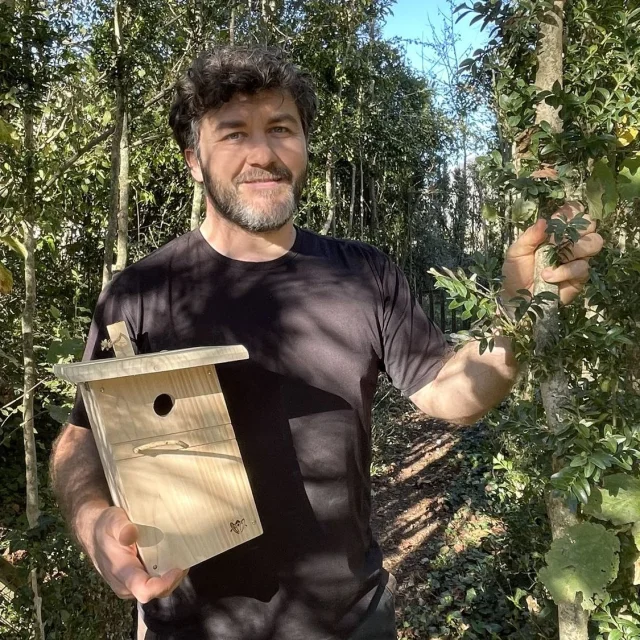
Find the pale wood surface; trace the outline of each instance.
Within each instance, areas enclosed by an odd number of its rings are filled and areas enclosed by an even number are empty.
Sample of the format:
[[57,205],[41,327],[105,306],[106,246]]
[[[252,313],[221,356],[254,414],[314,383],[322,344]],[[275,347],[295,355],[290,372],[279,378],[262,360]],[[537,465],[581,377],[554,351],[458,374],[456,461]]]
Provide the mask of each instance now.
[[[231,422],[215,369],[212,365],[187,370],[183,369],[145,375],[95,381],[88,384],[95,394],[95,401],[101,414],[108,441],[112,444],[136,441],[152,437],[158,439],[172,439],[175,434],[228,424]],[[157,398],[164,394],[169,395],[174,401],[173,409],[165,416],[157,415],[153,407]]]
[[140,355],[131,357],[120,357],[69,364],[59,364],[53,366],[55,375],[73,383],[87,382],[162,372],[247,359],[249,356],[246,347],[239,345],[216,347],[202,347]]
[[135,353],[128,332],[125,321],[121,321],[107,326],[107,331],[109,335],[116,358],[130,357],[135,355]]
[[[114,503],[123,508],[140,529],[139,554],[149,573],[159,575],[172,568],[187,568],[262,534],[262,528],[215,368],[210,365],[186,369],[182,368],[160,372],[90,381],[80,384]],[[159,395],[172,400],[162,406],[167,415],[158,415],[154,407]]]
[[185,449],[135,457],[116,463],[129,504],[129,518],[139,526],[138,548],[141,557],[150,574],[160,574],[173,568],[185,569],[261,534],[262,530],[236,440],[228,440]]

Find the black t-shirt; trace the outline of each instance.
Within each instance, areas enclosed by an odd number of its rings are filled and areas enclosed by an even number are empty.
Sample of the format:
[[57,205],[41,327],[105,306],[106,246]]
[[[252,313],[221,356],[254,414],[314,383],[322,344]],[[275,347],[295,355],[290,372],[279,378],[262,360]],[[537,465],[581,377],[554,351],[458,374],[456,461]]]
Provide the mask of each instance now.
[[[150,638],[232,640],[330,640],[346,637],[361,620],[381,578],[381,552],[370,530],[371,413],[378,372],[382,369],[405,395],[410,395],[437,376],[446,350],[445,339],[412,298],[406,279],[384,254],[366,244],[329,238],[298,228],[294,245],[282,258],[256,264],[229,259],[215,251],[197,230],[181,236],[119,274],[99,298],[84,358],[113,357],[100,344],[107,338],[106,325],[124,319],[139,354],[199,346],[243,344],[248,350],[249,360],[216,366],[264,531],[260,537],[193,567],[184,582],[172,595],[143,605]],[[89,427],[82,401],[77,399],[70,423]]]

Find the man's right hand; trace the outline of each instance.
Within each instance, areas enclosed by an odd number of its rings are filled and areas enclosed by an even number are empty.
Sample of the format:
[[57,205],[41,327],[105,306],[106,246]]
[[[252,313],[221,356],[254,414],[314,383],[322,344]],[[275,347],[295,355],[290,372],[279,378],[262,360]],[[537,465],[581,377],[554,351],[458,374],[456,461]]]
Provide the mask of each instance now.
[[[94,521],[93,527],[92,544],[86,546],[94,564],[101,575],[119,597],[125,599],[135,599],[142,603],[146,603],[155,598],[168,596],[180,583],[189,570],[172,569],[160,577],[153,577],[148,574],[138,557],[135,544],[138,538],[138,529],[128,518],[123,509],[111,506],[100,511]],[[93,519],[89,515],[89,522]]]

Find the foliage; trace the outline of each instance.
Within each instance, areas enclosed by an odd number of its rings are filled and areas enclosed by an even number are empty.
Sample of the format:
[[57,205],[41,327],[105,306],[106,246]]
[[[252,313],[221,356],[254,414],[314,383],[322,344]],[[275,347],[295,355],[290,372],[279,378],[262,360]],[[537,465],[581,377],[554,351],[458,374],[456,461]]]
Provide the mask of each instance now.
[[564,537],[554,541],[545,557],[546,565],[540,572],[540,578],[548,589],[556,603],[573,603],[579,596],[582,607],[592,611],[596,606],[595,597],[601,600],[605,597],[604,588],[617,576],[620,543],[616,535],[600,525],[584,522],[569,528]]
[[[513,337],[517,356],[528,371],[513,402],[501,411],[499,423],[535,453],[524,460],[519,456],[499,461],[507,477],[519,476],[524,485],[534,481],[565,496],[566,506],[581,515],[587,537],[572,534],[555,542],[547,558],[550,566],[539,573],[556,601],[570,601],[579,590],[576,575],[584,581],[583,606],[599,606],[591,621],[605,637],[638,637],[634,568],[638,555],[630,529],[637,520],[635,487],[639,477],[637,424],[640,418],[638,391],[638,296],[636,271],[640,254],[637,245],[637,159],[639,155],[636,105],[640,91],[637,75],[631,71],[639,56],[637,24],[640,12],[632,3],[605,3],[593,0],[567,4],[564,85],[542,93],[535,86],[535,48],[539,24],[548,3],[485,1],[461,7],[461,12],[472,10],[491,32],[488,46],[461,64],[492,94],[498,125],[497,146],[480,161],[482,177],[495,188],[492,202],[485,209],[485,217],[498,221],[502,209],[505,223],[516,231],[540,212],[548,214],[567,198],[583,199],[592,218],[599,219],[608,246],[592,264],[592,274],[582,302],[560,309],[560,335],[542,354],[535,351],[530,337],[531,324],[546,311],[544,302],[522,291],[512,305],[510,319],[499,298],[499,278],[483,269],[438,275],[438,282],[452,296],[452,305],[464,304],[476,324],[463,339],[475,339],[490,348],[495,329],[485,317],[496,310],[498,332]],[[551,433],[546,426],[537,384],[560,361],[571,391],[563,401],[559,428]],[[593,583],[587,573],[597,554],[583,556],[579,544],[590,538],[610,541],[598,548],[598,557],[609,553],[602,581]],[[554,239],[553,252],[556,260],[572,246],[577,230],[561,220],[547,226]],[[555,134],[547,123],[535,124],[536,105],[543,100],[559,108],[565,129]],[[572,571],[565,572],[562,558],[575,553]]]

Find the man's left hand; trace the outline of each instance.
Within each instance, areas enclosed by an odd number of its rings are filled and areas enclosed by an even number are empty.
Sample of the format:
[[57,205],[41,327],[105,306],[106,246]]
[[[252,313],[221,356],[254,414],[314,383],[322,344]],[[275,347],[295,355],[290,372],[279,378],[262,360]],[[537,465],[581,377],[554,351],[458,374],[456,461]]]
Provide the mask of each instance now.
[[[596,231],[596,223],[585,214],[584,219],[589,222],[589,226],[580,231],[580,239],[562,252],[560,266],[546,268],[541,275],[546,282],[556,284],[561,303],[568,304],[577,296],[589,278],[589,259],[599,253],[603,245],[603,238]],[[526,289],[533,293],[536,249],[550,239],[546,233],[546,220],[540,219],[523,233],[508,249],[503,267],[503,298],[506,302],[518,295],[517,290]],[[568,221],[584,211],[582,204],[575,202],[568,202],[554,213],[554,217],[565,216]]]

